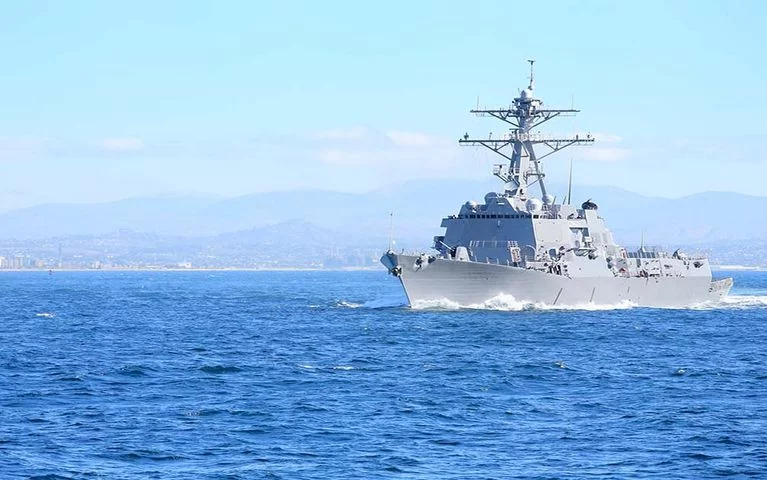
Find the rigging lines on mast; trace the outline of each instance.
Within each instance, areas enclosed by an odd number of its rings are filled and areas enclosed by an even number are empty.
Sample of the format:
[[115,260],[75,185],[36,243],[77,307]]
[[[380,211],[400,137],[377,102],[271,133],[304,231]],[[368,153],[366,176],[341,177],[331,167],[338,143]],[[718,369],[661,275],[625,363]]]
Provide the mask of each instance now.
[[[493,139],[491,134],[486,138],[471,138],[467,132],[459,141],[459,145],[482,146],[505,158],[509,163],[507,171],[500,167],[493,173],[507,184],[507,194],[525,198],[528,187],[538,183],[543,197],[547,195],[543,179],[545,175],[541,169],[541,160],[569,146],[594,143],[594,139],[589,133],[584,137],[577,135],[572,137],[562,136],[549,136],[531,132],[531,130],[552,119],[562,115],[574,115],[580,111],[574,108],[564,109],[544,109],[542,100],[534,97],[534,60],[527,60],[530,64],[530,85],[521,91],[519,95],[508,108],[488,109],[476,109],[469,111],[478,116],[489,116],[502,121],[512,126],[509,132],[499,139]],[[551,150],[537,157],[533,147],[534,144],[541,144]],[[511,152],[503,150],[508,146],[512,146]],[[528,182],[528,177],[535,177],[534,181]]]

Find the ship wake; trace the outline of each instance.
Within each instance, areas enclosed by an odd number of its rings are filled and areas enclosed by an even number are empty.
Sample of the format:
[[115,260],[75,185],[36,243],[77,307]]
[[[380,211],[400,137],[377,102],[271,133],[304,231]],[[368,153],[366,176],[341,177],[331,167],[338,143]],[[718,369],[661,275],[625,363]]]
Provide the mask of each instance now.
[[361,302],[357,302],[341,300],[335,303],[335,307],[340,308],[346,308],[355,309],[359,308],[368,309],[400,308],[408,305],[402,296],[398,295],[397,296],[385,297],[381,297],[366,301]]
[[[571,305],[554,305],[517,300],[512,295],[502,294],[478,304],[462,305],[446,298],[434,300],[414,301],[411,307],[416,310],[475,310],[508,311],[598,311],[624,310],[638,308],[653,308],[651,307],[643,307],[631,301],[624,301],[613,304],[603,304],[587,303]],[[729,295],[717,301],[705,302],[684,307],[659,307],[673,309],[708,310],[743,309],[767,307],[767,295]]]
[[[624,310],[638,308],[653,308],[651,307],[642,307],[630,301],[624,301],[613,304],[603,304],[587,303],[571,305],[554,305],[518,300],[513,295],[502,294],[481,303],[464,305],[446,298],[413,301],[409,308],[414,310],[425,311],[431,310],[444,311],[469,310],[504,311],[510,312],[521,311],[601,311]],[[729,295],[718,301],[705,302],[683,307],[664,307],[668,309],[713,310],[762,308],[767,307],[767,295]],[[378,298],[360,303],[344,301],[336,302],[335,306],[343,308],[383,309],[407,307],[407,303],[402,298],[398,297]]]
[[703,310],[726,309],[738,309],[761,308],[767,307],[767,295],[728,295],[717,301],[705,302],[692,306],[691,309]]
[[623,310],[633,308],[638,305],[627,301],[614,304],[602,304],[586,303],[574,305],[553,305],[517,300],[514,296],[507,294],[501,294],[484,302],[477,304],[462,305],[448,299],[427,300],[421,301],[414,301],[411,306],[415,310],[457,310],[461,309],[472,310],[513,311],[554,310],[571,310],[592,311],[615,310]]

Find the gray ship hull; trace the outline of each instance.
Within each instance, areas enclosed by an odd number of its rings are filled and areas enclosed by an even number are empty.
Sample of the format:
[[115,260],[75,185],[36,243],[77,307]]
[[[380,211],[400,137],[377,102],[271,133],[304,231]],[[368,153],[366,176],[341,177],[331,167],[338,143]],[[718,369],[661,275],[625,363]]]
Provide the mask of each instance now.
[[709,276],[628,278],[620,277],[584,277],[572,278],[518,267],[470,261],[460,261],[438,258],[430,263],[417,264],[418,256],[399,254],[388,252],[381,259],[383,264],[399,277],[411,306],[430,301],[448,300],[464,306],[481,305],[501,295],[509,295],[519,302],[554,306],[617,305],[626,303],[652,307],[686,307],[706,302],[716,302],[728,293],[732,285],[732,279],[711,281]]

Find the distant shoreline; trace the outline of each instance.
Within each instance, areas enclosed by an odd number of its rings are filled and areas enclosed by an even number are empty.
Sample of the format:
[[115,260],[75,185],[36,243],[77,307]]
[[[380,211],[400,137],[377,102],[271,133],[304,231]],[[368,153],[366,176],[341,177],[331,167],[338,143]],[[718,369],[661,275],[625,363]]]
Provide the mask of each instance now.
[[93,268],[35,268],[13,269],[0,269],[0,275],[4,272],[33,272],[42,273],[51,272],[55,273],[60,272],[227,272],[231,271],[238,272],[276,272],[299,271],[303,272],[328,271],[382,271],[386,268],[382,266],[373,266],[369,267],[348,267],[328,268],[306,267],[270,267],[266,268],[244,267],[223,267],[201,268],[145,267],[125,268],[103,268],[99,269]]
[[755,266],[733,265],[712,265],[712,271],[767,271],[767,267],[763,266]]
[[[368,267],[347,267],[329,268],[307,267],[268,267],[264,268],[248,267],[220,267],[204,268],[150,267],[120,268],[51,268],[0,269],[0,275],[4,272],[28,272],[32,273],[59,272],[294,272],[343,272],[366,271],[384,271],[384,266],[370,266]],[[728,265],[712,265],[712,271],[718,272],[723,271],[751,271],[762,272],[767,271],[767,267],[763,266]]]

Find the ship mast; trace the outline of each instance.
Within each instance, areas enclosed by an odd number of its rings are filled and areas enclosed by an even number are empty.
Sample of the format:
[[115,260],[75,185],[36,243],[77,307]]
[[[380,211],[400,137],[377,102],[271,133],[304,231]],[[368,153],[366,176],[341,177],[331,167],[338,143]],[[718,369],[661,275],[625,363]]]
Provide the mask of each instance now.
[[[470,138],[467,132],[458,143],[462,145],[480,145],[489,149],[508,160],[508,165],[496,165],[493,173],[505,183],[505,195],[527,200],[528,189],[537,182],[540,187],[542,197],[547,204],[547,194],[544,182],[544,174],[541,169],[541,160],[571,145],[580,145],[593,143],[594,139],[590,134],[583,138],[578,135],[571,137],[548,136],[530,131],[551,119],[564,114],[574,114],[580,111],[573,109],[544,109],[542,100],[534,98],[534,73],[533,68],[535,60],[527,60],[530,64],[529,86],[522,90],[519,95],[508,108],[470,110],[478,116],[490,116],[511,125],[509,132],[500,138],[493,139],[491,134],[485,139]],[[542,155],[538,157],[533,149],[535,144],[541,144],[549,149]]]

